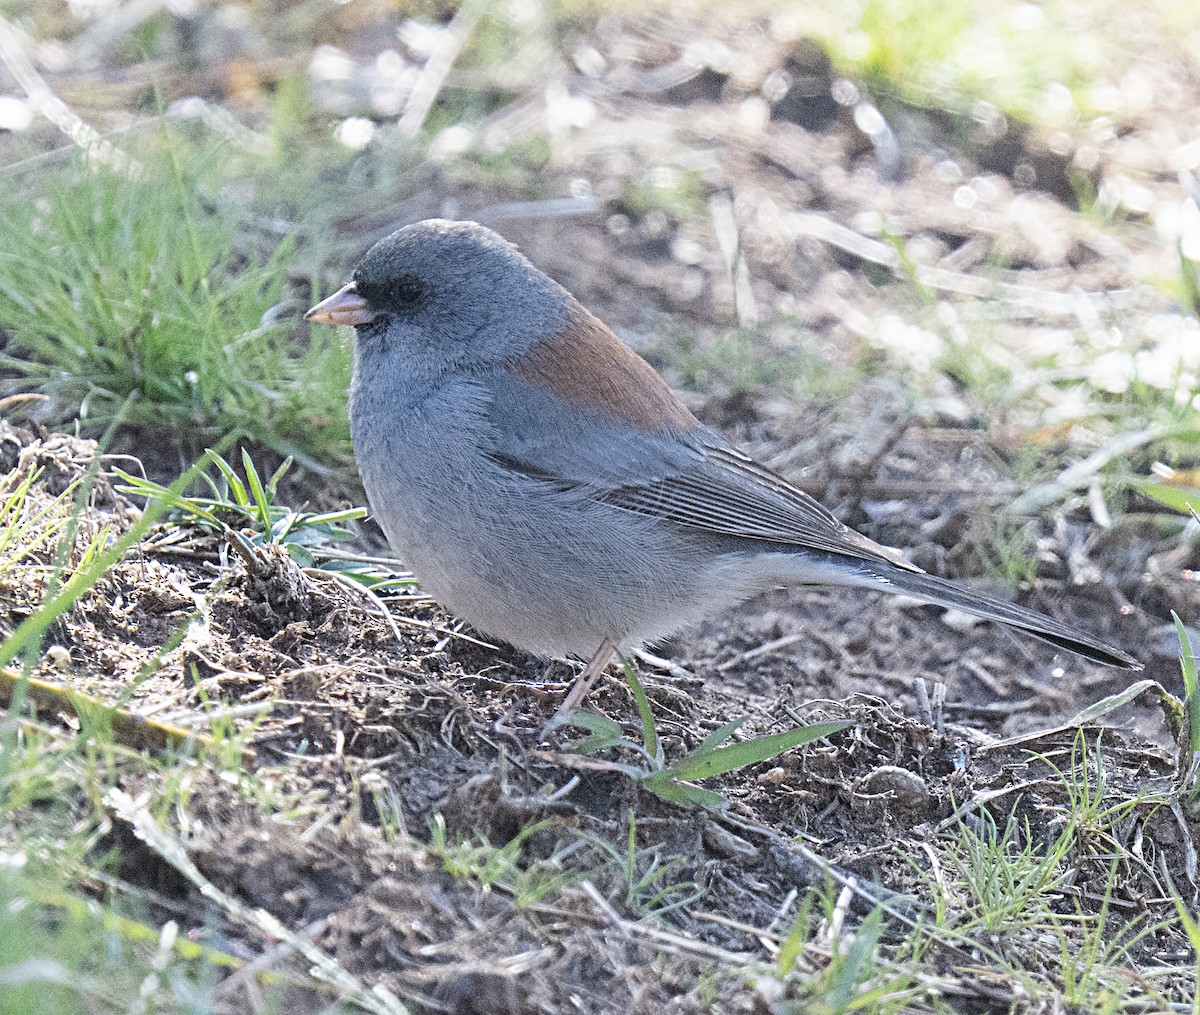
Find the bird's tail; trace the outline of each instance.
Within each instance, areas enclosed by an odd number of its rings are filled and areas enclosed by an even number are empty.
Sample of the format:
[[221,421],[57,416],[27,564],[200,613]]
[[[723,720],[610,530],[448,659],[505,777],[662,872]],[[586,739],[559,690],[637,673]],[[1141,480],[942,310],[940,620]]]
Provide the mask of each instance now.
[[899,569],[883,568],[862,575],[861,585],[912,597],[933,604],[1005,624],[1061,648],[1097,662],[1132,670],[1142,670],[1142,664],[1126,653],[1065,625],[1048,616],[961,586],[929,574]]

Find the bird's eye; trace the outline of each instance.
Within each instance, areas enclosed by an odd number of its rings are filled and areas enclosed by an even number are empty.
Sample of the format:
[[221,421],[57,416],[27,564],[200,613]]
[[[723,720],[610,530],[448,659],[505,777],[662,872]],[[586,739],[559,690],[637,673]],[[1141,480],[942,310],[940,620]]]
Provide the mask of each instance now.
[[388,288],[387,294],[390,303],[399,308],[407,309],[417,306],[425,297],[425,287],[415,276],[405,275],[392,281]]
[[360,277],[356,279],[357,291],[376,309],[398,313],[406,313],[415,310],[425,302],[428,296],[428,289],[425,283],[415,275],[405,274],[393,278],[381,280],[365,280]]

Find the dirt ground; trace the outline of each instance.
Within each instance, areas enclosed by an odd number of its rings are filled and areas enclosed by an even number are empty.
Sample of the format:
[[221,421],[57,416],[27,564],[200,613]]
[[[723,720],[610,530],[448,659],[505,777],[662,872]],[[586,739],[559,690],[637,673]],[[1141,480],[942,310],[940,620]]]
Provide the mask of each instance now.
[[[364,596],[271,550],[245,561],[214,537],[166,528],[117,567],[52,630],[37,678],[62,680],[64,649],[75,689],[125,706],[155,721],[184,724],[209,707],[243,708],[255,780],[297,801],[293,825],[270,820],[209,767],[197,767],[181,841],[205,879],[249,907],[263,907],[367,983],[381,983],[418,1010],[457,1012],[762,1012],[783,999],[741,973],[771,958],[795,917],[796,893],[833,877],[853,886],[851,910],[859,918],[883,901],[896,928],[920,918],[939,872],[931,845],[959,824],[1020,819],[1019,844],[1048,842],[1076,804],[1058,770],[1100,764],[1111,803],[1130,808],[1115,828],[1081,839],[1060,889],[1061,915],[1097,911],[1114,851],[1105,836],[1124,837],[1111,926],[1172,918],[1164,870],[1185,893],[1196,891],[1195,823],[1151,800],[1176,778],[1174,742],[1151,695],[1080,731],[1060,724],[1132,679],[987,624],[961,624],[940,610],[865,592],[783,589],[742,605],[663,645],[640,668],[671,758],[733,717],[749,716],[745,734],[771,733],[811,719],[851,719],[853,726],[821,743],[707,782],[731,801],[723,812],[664,803],[597,759],[568,753],[575,731],[542,735],[570,669],[479,644],[434,605],[412,595],[390,599],[399,638]],[[923,282],[964,320],[992,316],[986,344],[967,353],[989,362],[1080,333],[1170,317],[1178,308],[1141,281],[1174,256],[1126,192],[1135,183],[1161,204],[1178,199],[1172,157],[1188,139],[1165,127],[1173,111],[1200,104],[1198,70],[1167,48],[1139,63],[1157,99],[1100,140],[1050,138],[1014,127],[1000,142],[985,117],[959,120],[879,98],[896,152],[855,125],[853,104],[813,47],[750,32],[727,39],[737,69],[701,68],[659,92],[652,72],[681,58],[654,19],[579,30],[610,71],[569,77],[597,115],[535,186],[483,184],[435,169],[386,213],[349,207],[341,228],[361,247],[394,221],[453,211],[497,227],[682,386],[694,411],[830,506],[845,521],[931,571],[1004,591],[984,561],[992,517],[1019,493],[1012,466],[1038,410],[1027,400],[997,406],[951,374],[915,391],[902,364],[921,349],[882,340],[866,323],[921,301],[889,268],[885,230],[902,237],[916,265],[944,272]],[[1178,647],[1169,612],[1200,619],[1200,547],[1145,517],[1103,527],[1084,496],[1043,507],[1035,518],[1036,577],[1012,595],[1134,653],[1152,678],[1180,694]],[[115,820],[124,881],[149,888],[194,937],[254,956],[263,944]],[[521,845],[526,866],[575,878],[566,890],[528,899],[449,872],[428,842],[436,819],[447,835],[502,845],[536,823]],[[958,1012],[1022,1011],[1022,990],[969,945],[934,944],[924,984]],[[84,472],[95,446],[20,423],[0,425],[0,465],[12,481],[42,466],[36,495],[47,501]],[[669,146],[672,166],[693,167],[706,197],[693,212],[639,204],[621,184]],[[741,321],[756,338],[747,361],[806,365],[794,391],[721,374],[720,336]],[[599,181],[600,211],[564,219],[504,212],[502,202],[558,192],[575,176]],[[138,511],[102,470],[79,534],[131,525]],[[1131,964],[1185,968],[1191,952],[1178,926],[1164,924],[1133,947]],[[1111,192],[1123,228],[1107,229],[1077,209],[1077,173]],[[590,705],[635,731],[635,709],[623,680],[608,676]],[[1041,460],[1066,462],[1079,455],[1068,419],[1035,432]],[[635,811],[638,869],[649,881],[631,886],[599,843],[624,844]],[[38,584],[7,586],[5,634],[40,602]],[[329,1000],[298,985],[282,1010],[319,1012]],[[805,85],[762,100],[763,81],[782,68]],[[693,884],[701,901],[646,921],[644,913],[686,896]],[[965,278],[983,279],[986,296],[955,294]],[[727,212],[739,245],[731,254],[721,230]],[[1077,396],[1052,387],[1041,410]],[[339,486],[311,494],[315,503],[347,496]],[[1048,382],[1031,366],[1021,380],[1030,389]],[[1056,946],[1024,936],[1027,956]],[[694,336],[704,365],[678,350]]]
[[[211,883],[251,907],[261,906],[361,977],[429,1010],[471,1013],[566,1011],[758,1011],[764,995],[728,971],[707,987],[702,970],[735,970],[770,958],[761,931],[786,932],[797,890],[829,878],[818,856],[859,887],[852,910],[861,917],[882,900],[898,922],[915,920],[929,896],[930,841],[986,814],[1017,814],[1031,843],[1048,841],[1076,804],[1058,772],[1102,760],[1109,806],[1130,805],[1118,834],[1141,836],[1141,861],[1122,870],[1110,925],[1166,911],[1162,872],[1191,869],[1191,829],[1151,800],[1175,779],[1175,755],[1154,702],[1119,714],[1119,728],[1055,729],[1055,723],[1128,683],[1129,676],[1076,660],[982,624],[963,629],[943,623],[938,611],[868,594],[784,590],[746,604],[659,650],[670,665],[642,669],[669,759],[681,755],[728,718],[750,715],[744,732],[758,734],[819,718],[851,719],[854,726],[820,744],[709,782],[731,801],[722,813],[663,803],[595,760],[564,753],[575,734],[541,732],[554,710],[568,670],[456,637],[454,621],[428,603],[399,603],[400,641],[359,594],[266,550],[250,565],[224,552],[215,537],[168,533],[113,571],[55,630],[39,678],[60,680],[65,648],[76,689],[111,702],[129,691],[174,632],[191,620],[187,635],[128,699],[132,712],[179,724],[209,707],[271,705],[253,718],[254,776],[297,801],[295,826],[279,825],[207,768],[197,769],[188,810],[187,854]],[[500,845],[542,821],[522,845],[525,862],[586,879],[584,888],[526,902],[449,874],[436,854],[389,840],[385,827],[426,840],[436,815],[449,836]],[[1162,621],[1142,606],[1123,614],[1117,604],[1138,590],[1109,579],[1076,590],[1046,578],[1026,600],[1087,625],[1134,651],[1170,686],[1179,678]],[[122,846],[121,877],[177,904],[190,931],[236,952],[240,928],[118,822],[106,846]],[[15,476],[41,464],[45,497],[79,475],[92,450],[85,442],[5,428],[0,445]],[[939,989],[963,1011],[1006,1011],[1018,1001],[1013,984],[964,972],[982,959],[946,945]],[[1099,835],[1075,856],[1061,896],[1064,915],[1100,899],[1112,856]],[[634,894],[597,842],[623,843],[634,811],[640,871],[671,862],[670,876]],[[127,525],[137,512],[102,479],[86,525]],[[1138,963],[1169,964],[1187,951],[1182,935],[1165,928],[1138,942]],[[697,906],[639,922],[640,906],[671,885],[705,893]],[[636,730],[634,706],[623,682],[610,676],[590,704]],[[923,442],[919,430],[896,444],[895,462],[942,453],[945,441]],[[325,1001],[298,987],[286,1011],[318,1011]],[[13,622],[36,605],[36,588],[16,587]],[[917,704],[918,681],[932,694],[945,682],[945,706]]]

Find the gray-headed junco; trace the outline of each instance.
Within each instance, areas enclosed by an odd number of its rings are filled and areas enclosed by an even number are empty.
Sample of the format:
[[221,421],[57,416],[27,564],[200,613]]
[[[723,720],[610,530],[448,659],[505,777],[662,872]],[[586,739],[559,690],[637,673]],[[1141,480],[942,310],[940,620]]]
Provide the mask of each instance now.
[[700,423],[653,370],[591,313],[498,235],[475,223],[431,220],[404,227],[373,246],[354,270],[352,281],[305,314],[311,322],[354,326],[357,332],[350,412],[355,456],[373,512],[393,548],[435,600],[482,631],[539,655],[591,659],[563,706],[575,708],[615,653],[654,641],[768,588],[795,583],[853,586],[897,593],[1001,622],[1095,661],[1133,669],[1141,667],[1132,657],[1049,617],[930,576],[893,551],[846,527],[819,503]]

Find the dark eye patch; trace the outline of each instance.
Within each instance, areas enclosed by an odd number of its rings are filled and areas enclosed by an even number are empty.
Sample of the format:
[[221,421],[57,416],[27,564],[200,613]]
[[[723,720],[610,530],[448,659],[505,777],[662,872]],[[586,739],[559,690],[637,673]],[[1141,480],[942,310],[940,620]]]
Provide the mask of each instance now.
[[418,308],[426,302],[429,294],[427,285],[415,275],[404,274],[393,278],[374,280],[356,279],[357,290],[374,308],[397,313],[408,313]]

